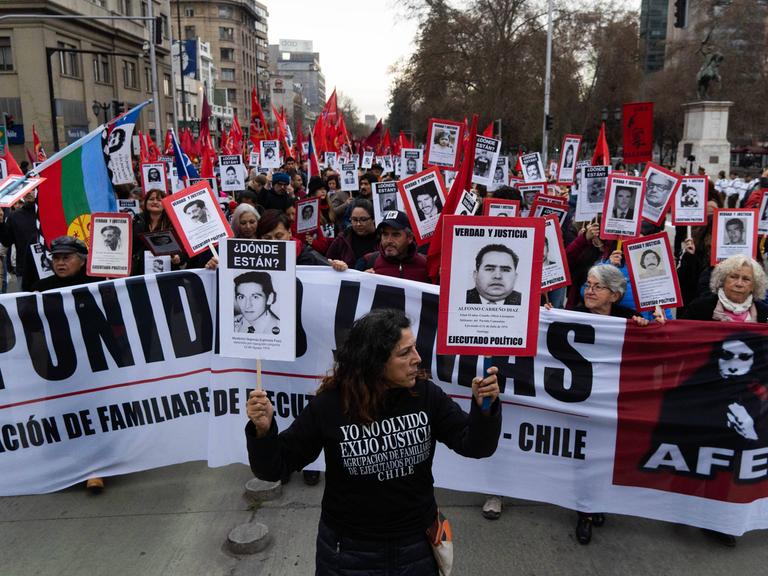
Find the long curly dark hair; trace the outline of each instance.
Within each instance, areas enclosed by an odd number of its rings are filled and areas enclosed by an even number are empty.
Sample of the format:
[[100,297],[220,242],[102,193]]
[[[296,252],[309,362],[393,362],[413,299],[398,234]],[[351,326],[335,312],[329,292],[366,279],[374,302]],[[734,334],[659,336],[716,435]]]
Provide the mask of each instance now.
[[367,424],[373,422],[382,409],[388,385],[384,378],[385,366],[402,335],[402,330],[410,328],[411,322],[402,312],[392,309],[381,309],[372,311],[354,322],[346,338],[337,351],[335,364],[332,373],[324,378],[317,394],[332,389],[339,389],[344,413],[354,420]]

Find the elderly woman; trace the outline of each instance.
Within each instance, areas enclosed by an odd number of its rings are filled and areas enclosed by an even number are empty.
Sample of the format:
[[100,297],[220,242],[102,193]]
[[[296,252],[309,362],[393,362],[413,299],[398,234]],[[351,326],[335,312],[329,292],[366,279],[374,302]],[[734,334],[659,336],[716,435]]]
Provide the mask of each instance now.
[[[357,573],[438,575],[438,569],[425,532],[438,516],[433,487],[432,463],[437,440],[462,455],[477,458],[492,456],[497,446],[502,421],[495,366],[488,370],[489,377],[473,379],[471,408],[468,415],[436,385],[425,378],[408,318],[396,310],[376,310],[356,321],[338,351],[333,372],[324,379],[314,399],[281,434],[273,417],[274,410],[265,391],[252,391],[247,404],[248,423],[245,429],[250,465],[257,478],[276,480],[288,470],[298,470],[324,453],[327,475],[317,538],[316,569],[318,574],[335,575]],[[376,464],[365,464],[365,458],[348,458],[350,448],[364,445],[378,445]],[[400,447],[391,440],[401,434],[419,454],[408,462],[400,461]],[[483,398],[491,399],[490,409],[482,410]]]
[[258,212],[252,205],[245,203],[240,203],[234,211],[231,220],[232,229],[236,238],[252,239],[256,238],[256,234],[258,223],[260,216]]
[[737,255],[720,262],[713,270],[710,279],[711,294],[700,297],[690,303],[686,308],[680,318],[695,320],[712,320],[734,322],[758,322],[765,323],[768,318],[768,307],[761,300],[765,297],[767,284],[765,272],[757,262],[748,256]]

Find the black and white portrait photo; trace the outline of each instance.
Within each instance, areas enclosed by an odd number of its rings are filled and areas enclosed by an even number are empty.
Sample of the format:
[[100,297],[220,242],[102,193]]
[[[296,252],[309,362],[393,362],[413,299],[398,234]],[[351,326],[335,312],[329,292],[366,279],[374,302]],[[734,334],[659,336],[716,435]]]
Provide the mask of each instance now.
[[610,166],[585,166],[582,169],[575,216],[576,221],[587,221],[592,219],[598,214],[602,213],[604,205],[606,189],[611,170]]
[[412,176],[422,171],[423,165],[423,151],[419,149],[403,148],[400,155],[401,168],[401,177],[405,178],[406,177]]
[[207,223],[212,219],[205,201],[201,199],[197,199],[186,204],[182,210],[187,217],[190,225],[195,226]]
[[384,181],[382,182],[374,182],[371,184],[372,188],[372,199],[374,210],[374,216],[375,224],[378,225],[383,219],[383,215],[390,211],[399,211],[406,212],[398,191],[397,183],[394,181]]
[[449,169],[455,169],[458,164],[458,154],[463,132],[463,125],[459,123],[442,120],[430,119],[428,126],[427,136],[426,165]]
[[167,191],[166,163],[161,162],[155,163],[145,163],[141,165],[142,183],[144,194],[151,190],[160,190]]
[[521,294],[514,289],[517,275],[518,256],[512,249],[503,244],[487,244],[478,251],[475,257],[475,268],[472,274],[475,287],[466,291],[466,304],[482,304],[521,305]]
[[626,176],[615,173],[608,176],[604,201],[603,217],[600,222],[601,228],[600,237],[604,239],[617,239],[623,237],[633,237],[638,235],[640,231],[640,213],[644,183],[643,178]]
[[171,255],[154,255],[150,250],[144,250],[144,270],[145,274],[155,274],[172,271]]
[[319,199],[316,197],[300,201],[296,205],[296,229],[297,233],[313,232],[318,228],[319,216]]
[[648,163],[642,177],[646,180],[646,189],[642,212],[642,218],[653,223],[658,224],[662,221],[673,195],[682,181],[682,176],[654,164]]
[[495,174],[495,167],[497,163],[501,148],[501,140],[478,135],[476,138],[475,151],[475,158],[473,166],[472,179],[473,183],[489,186],[491,185]]
[[497,160],[491,184],[486,188],[490,191],[496,191],[499,187],[508,185],[509,179],[509,157],[500,155]]
[[544,169],[540,152],[536,152],[534,153],[525,154],[520,157],[524,181],[527,183],[541,182],[546,180]]
[[640,255],[638,262],[639,269],[638,276],[644,279],[664,275],[664,269],[662,263],[662,258],[660,254],[657,250],[649,248],[643,251]]
[[270,274],[262,271],[248,271],[234,277],[234,310],[233,331],[237,333],[280,334],[280,319],[274,310],[276,310],[277,295],[273,286]]
[[[709,182],[709,178],[705,176],[684,176],[672,203],[672,221],[673,225],[705,225],[707,222],[707,202]],[[768,234],[768,225],[764,230]]]
[[245,180],[246,170],[245,166],[242,162],[242,156],[238,155],[220,155],[219,162],[221,185],[221,190],[225,192],[236,192],[245,189]]
[[260,148],[259,152],[261,165],[262,168],[275,169],[279,168],[281,164],[279,154],[279,144],[277,140],[263,140],[259,142]]
[[90,243],[87,264],[87,274],[92,276],[121,277],[130,275],[132,252],[131,238],[132,230],[132,215],[123,213],[94,213],[91,218],[93,232],[90,237]]
[[418,218],[422,221],[438,217],[442,209],[442,203],[439,197],[436,187],[431,183],[427,183],[414,188],[411,192],[413,202],[417,209]]
[[351,192],[359,189],[358,171],[355,162],[342,162],[341,167],[341,191]]

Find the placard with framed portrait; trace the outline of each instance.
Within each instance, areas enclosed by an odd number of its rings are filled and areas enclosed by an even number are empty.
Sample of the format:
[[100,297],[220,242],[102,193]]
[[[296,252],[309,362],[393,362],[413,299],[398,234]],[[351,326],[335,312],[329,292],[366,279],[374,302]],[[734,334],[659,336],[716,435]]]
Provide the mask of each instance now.
[[758,209],[718,209],[714,209],[710,263],[713,266],[730,256],[742,254],[755,259],[757,253],[758,221]]
[[645,188],[645,182],[643,178],[613,174],[608,177],[602,216],[600,223],[600,238],[605,240],[612,239],[631,238],[639,235],[641,226],[641,212]]
[[567,134],[563,136],[562,150],[557,172],[557,183],[561,185],[572,185],[575,179],[578,157],[582,139],[581,135]]
[[668,235],[664,232],[624,241],[623,246],[624,257],[627,266],[637,311],[654,310],[656,306],[663,308],[673,308],[682,306],[683,302],[676,268]]
[[483,216],[500,217],[516,217],[520,216],[520,200],[485,198],[483,201]]
[[89,239],[89,250],[86,267],[86,275],[113,278],[130,276],[132,260],[132,216],[127,213],[104,213],[99,212],[91,214],[91,233]]
[[428,123],[427,134],[427,140],[425,152],[425,165],[457,171],[460,160],[459,152],[463,141],[464,129],[464,124],[447,120],[431,118]]
[[[676,226],[681,225],[698,226],[707,225],[707,209],[709,178],[705,176],[684,176],[680,185],[675,193],[672,205],[672,224]],[[765,232],[768,233],[768,227]]]
[[676,193],[682,182],[682,176],[654,163],[647,163],[642,175],[646,182],[646,189],[642,212],[642,218],[657,226],[661,224]]
[[415,242],[419,246],[428,243],[433,234],[444,205],[446,193],[438,168],[432,167],[412,176],[398,181],[397,185],[404,205],[411,224]]

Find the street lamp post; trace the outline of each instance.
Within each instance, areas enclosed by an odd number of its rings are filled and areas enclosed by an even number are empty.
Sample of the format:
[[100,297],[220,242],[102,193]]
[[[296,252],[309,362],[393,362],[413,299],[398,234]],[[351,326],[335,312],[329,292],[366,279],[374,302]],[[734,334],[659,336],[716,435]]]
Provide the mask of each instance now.
[[108,120],[107,112],[110,106],[107,102],[101,102],[94,100],[92,106],[92,110],[98,121],[99,119],[100,111],[103,111],[104,117],[104,123],[107,123],[109,119]]

